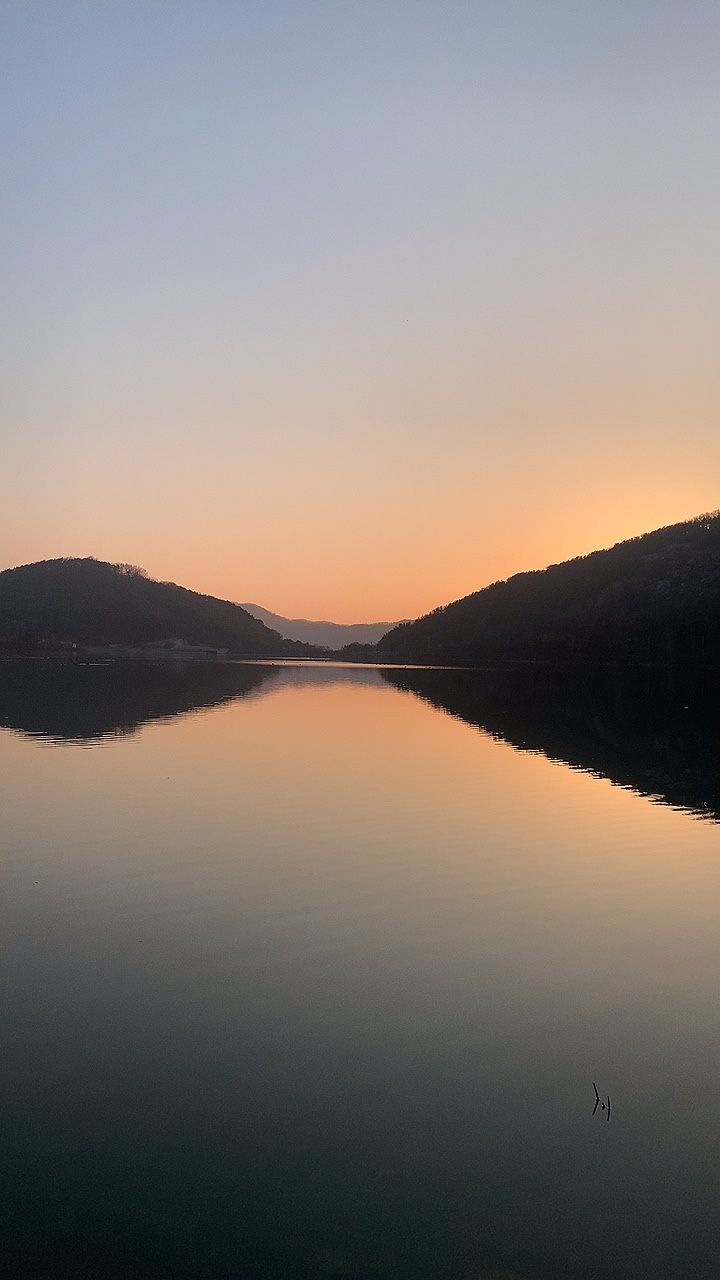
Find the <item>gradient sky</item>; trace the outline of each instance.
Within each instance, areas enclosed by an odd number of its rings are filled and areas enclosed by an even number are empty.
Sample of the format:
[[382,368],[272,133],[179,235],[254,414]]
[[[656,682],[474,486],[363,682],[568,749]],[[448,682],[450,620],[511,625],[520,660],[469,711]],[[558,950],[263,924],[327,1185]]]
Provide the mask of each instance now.
[[413,616],[519,569],[537,567],[718,506],[720,499],[720,7],[715,2],[486,0],[353,0],[177,0],[151,3],[0,0],[1,219],[0,410],[0,567],[63,554],[136,562],[156,576],[285,613],[349,621]]

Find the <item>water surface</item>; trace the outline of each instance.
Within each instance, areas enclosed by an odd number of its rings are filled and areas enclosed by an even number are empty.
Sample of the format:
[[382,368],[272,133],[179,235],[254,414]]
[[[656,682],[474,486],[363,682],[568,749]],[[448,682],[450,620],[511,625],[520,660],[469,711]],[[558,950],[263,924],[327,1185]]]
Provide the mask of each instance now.
[[[3,1267],[12,1277],[216,1277],[249,1280],[431,1280],[716,1277],[720,1266],[718,1230],[720,798],[716,703],[703,682],[646,674],[631,680],[300,665],[81,668],[0,662],[0,800],[2,804]],[[613,1102],[610,1122],[593,1108],[592,1080]]]

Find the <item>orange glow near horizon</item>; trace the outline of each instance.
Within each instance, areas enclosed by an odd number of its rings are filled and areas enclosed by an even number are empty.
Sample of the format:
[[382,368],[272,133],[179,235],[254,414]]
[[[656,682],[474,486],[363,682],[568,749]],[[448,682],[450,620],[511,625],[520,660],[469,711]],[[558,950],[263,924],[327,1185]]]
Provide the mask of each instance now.
[[447,515],[445,528],[424,530],[419,515],[413,540],[405,529],[385,530],[385,543],[377,536],[327,545],[321,531],[300,530],[291,554],[282,536],[266,539],[261,552],[235,557],[214,548],[208,535],[196,545],[168,545],[162,530],[134,528],[127,533],[54,545],[52,533],[35,527],[31,539],[19,539],[16,556],[8,555],[12,544],[5,540],[6,566],[64,555],[93,555],[99,559],[137,563],[158,580],[173,581],[197,591],[230,600],[255,603],[289,618],[302,617],[342,622],[389,621],[418,616],[520,571],[536,569],[602,548],[657,527],[686,519],[712,508],[713,485],[697,486],[697,497],[678,502],[669,491],[666,499],[625,504],[606,511],[581,508],[575,497],[551,511],[528,514],[523,525],[505,526],[500,512],[487,511],[473,522],[455,512]]
[[412,618],[518,571],[540,568],[719,506],[720,457],[716,243],[720,204],[716,157],[718,11],[711,6],[509,6],[505,4],[392,6],[342,6],[329,23],[323,6],[247,5],[181,3],[172,22],[162,7],[10,6],[4,42],[14,73],[0,87],[0,104],[13,122],[6,179],[0,421],[0,568],[65,555],[137,563],[155,577],[289,616],[349,622]]

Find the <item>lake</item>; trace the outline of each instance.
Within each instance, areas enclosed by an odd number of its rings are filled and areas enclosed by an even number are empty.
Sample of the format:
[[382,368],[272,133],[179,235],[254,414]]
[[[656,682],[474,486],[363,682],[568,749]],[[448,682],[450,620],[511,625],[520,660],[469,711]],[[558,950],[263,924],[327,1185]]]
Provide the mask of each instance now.
[[183,666],[74,666],[27,660],[0,662],[0,801],[2,805],[2,1274],[21,1280],[141,1278],[247,1280],[709,1280],[720,1275],[720,824],[718,694],[701,676],[477,672],[278,663]]

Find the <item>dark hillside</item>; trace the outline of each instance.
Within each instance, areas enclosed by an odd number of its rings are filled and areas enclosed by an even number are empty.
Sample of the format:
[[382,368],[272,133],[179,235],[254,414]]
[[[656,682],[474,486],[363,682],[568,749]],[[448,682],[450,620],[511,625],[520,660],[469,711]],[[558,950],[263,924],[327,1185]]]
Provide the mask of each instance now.
[[720,513],[713,513],[628,540],[611,548],[537,571],[517,574],[410,623],[398,626],[379,641],[376,651],[380,658],[429,662],[544,661],[708,661],[720,659]]
[[306,646],[285,640],[235,604],[167,583],[154,581],[138,568],[85,558],[48,560],[0,572],[0,643],[4,647],[73,642],[82,645],[121,645],[136,646],[178,638],[190,644],[224,648],[236,656],[302,655],[313,652]]

